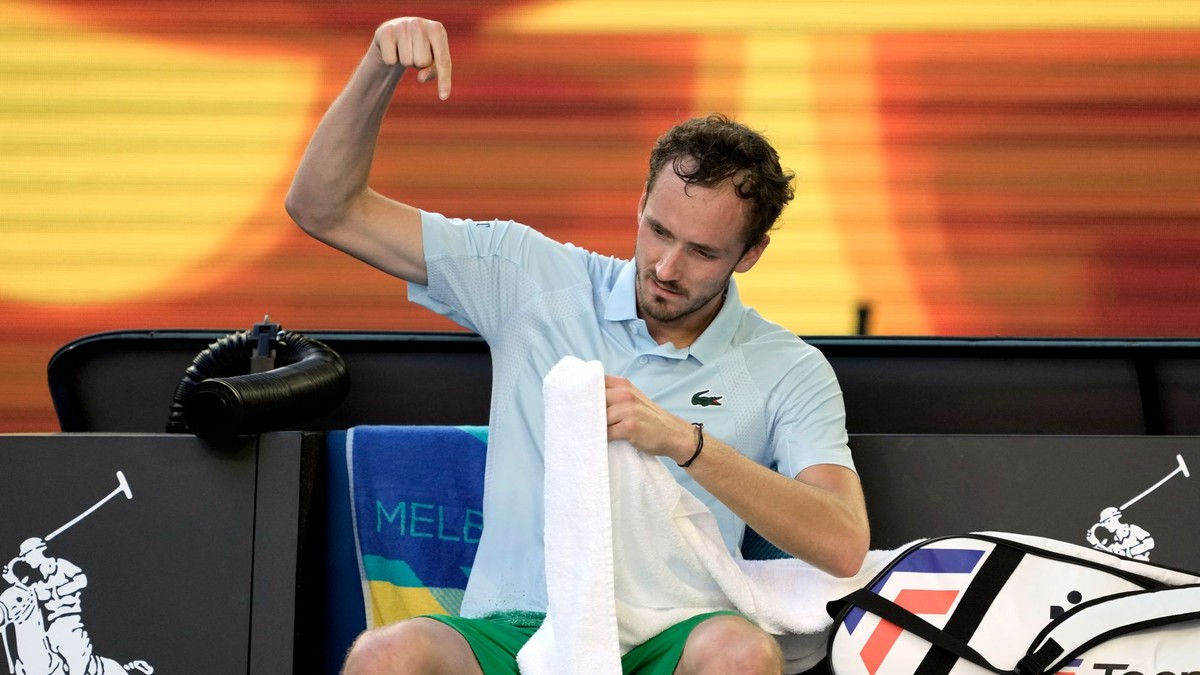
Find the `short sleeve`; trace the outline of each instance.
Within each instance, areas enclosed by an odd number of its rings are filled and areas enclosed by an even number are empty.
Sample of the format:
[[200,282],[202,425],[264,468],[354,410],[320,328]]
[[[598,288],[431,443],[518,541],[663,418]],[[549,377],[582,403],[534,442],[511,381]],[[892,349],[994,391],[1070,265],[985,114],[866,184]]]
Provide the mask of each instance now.
[[510,221],[478,221],[448,218],[438,214],[422,212],[422,235],[428,280],[426,285],[410,283],[408,296],[411,301],[450,318],[460,325],[487,338],[494,334],[532,298],[559,284],[576,283],[582,273],[578,254],[524,225]]
[[807,468],[819,464],[832,464],[855,469],[848,443],[843,396],[836,375],[826,359],[819,351],[802,342],[803,347],[774,388],[772,406],[776,419],[772,429],[770,442],[778,472],[792,478]]

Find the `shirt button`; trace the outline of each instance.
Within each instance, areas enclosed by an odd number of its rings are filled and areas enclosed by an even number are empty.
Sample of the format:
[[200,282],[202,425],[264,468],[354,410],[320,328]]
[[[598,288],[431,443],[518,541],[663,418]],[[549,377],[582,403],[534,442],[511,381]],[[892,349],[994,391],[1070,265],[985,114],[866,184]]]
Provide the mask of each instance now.
[[649,360],[648,357],[643,356],[639,358],[639,364],[643,365],[647,364]]
[[637,326],[631,323],[628,327],[630,333],[633,334],[637,334]]

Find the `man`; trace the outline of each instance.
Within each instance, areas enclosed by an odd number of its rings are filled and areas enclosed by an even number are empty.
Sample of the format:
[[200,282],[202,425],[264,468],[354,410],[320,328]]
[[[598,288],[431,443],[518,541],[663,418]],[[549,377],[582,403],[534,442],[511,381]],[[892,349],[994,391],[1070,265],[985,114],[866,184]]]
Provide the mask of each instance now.
[[[423,617],[368,631],[351,647],[346,673],[516,673],[515,655],[537,626],[546,604],[542,533],[542,377],[565,355],[600,361],[605,365],[608,436],[663,458],[680,482],[713,508],[728,547],[736,548],[746,523],[782,549],[835,575],[848,576],[859,571],[870,538],[862,493],[846,444],[843,403],[831,368],[815,349],[741,304],[731,274],[751,270],[770,242],[767,232],[792,196],[791,175],[780,169],[777,154],[760,135],[718,116],[683,123],[659,140],[638,210],[634,261],[616,260],[557,243],[516,222],[451,220],[389,199],[369,189],[367,178],[385,111],[406,68],[416,68],[419,83],[435,82],[443,101],[451,93],[451,61],[446,30],[436,21],[405,17],[381,25],[359,67],[315,131],[287,198],[288,211],[305,232],[409,283],[411,299],[481,334],[491,346],[494,373],[484,505],[484,529],[462,607],[463,618]],[[626,673],[780,673],[781,659],[776,640],[739,615],[720,613],[689,620],[625,654],[623,664]]]

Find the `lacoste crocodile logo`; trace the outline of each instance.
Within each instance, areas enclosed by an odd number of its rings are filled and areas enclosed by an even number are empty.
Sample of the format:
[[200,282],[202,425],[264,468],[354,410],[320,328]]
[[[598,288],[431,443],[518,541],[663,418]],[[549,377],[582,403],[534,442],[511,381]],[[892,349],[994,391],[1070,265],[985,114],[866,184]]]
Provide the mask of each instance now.
[[691,402],[692,405],[701,407],[716,406],[721,406],[721,400],[724,396],[706,396],[710,390],[702,390],[692,395]]

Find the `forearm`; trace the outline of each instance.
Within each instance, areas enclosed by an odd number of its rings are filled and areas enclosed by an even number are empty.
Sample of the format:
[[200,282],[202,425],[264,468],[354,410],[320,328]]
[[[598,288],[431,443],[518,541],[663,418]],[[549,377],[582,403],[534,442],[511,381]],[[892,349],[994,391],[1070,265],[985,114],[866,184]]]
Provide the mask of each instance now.
[[405,70],[404,66],[384,64],[374,42],[345,88],[330,107],[314,133],[294,177],[286,202],[287,211],[301,227],[315,235],[351,216],[356,202],[368,191],[368,178],[382,122],[396,87]]
[[[765,538],[786,552],[836,576],[851,576],[859,570],[869,545],[869,528],[857,478],[851,470],[831,465],[812,467],[801,474],[802,481],[782,475],[749,459],[727,444],[706,433],[703,452],[687,470],[696,481]],[[694,451],[694,431],[691,440],[681,446],[688,453],[677,461],[685,461]]]
[[606,414],[609,440],[626,440],[643,452],[668,458],[681,465],[696,456],[687,470],[697,482],[769,541],[792,555],[836,576],[851,576],[859,571],[869,545],[869,528],[861,486],[855,472],[844,467],[825,464],[809,467],[793,480],[751,460],[705,432],[703,450],[697,455],[696,427],[653,402],[625,378],[611,375],[605,377]]

